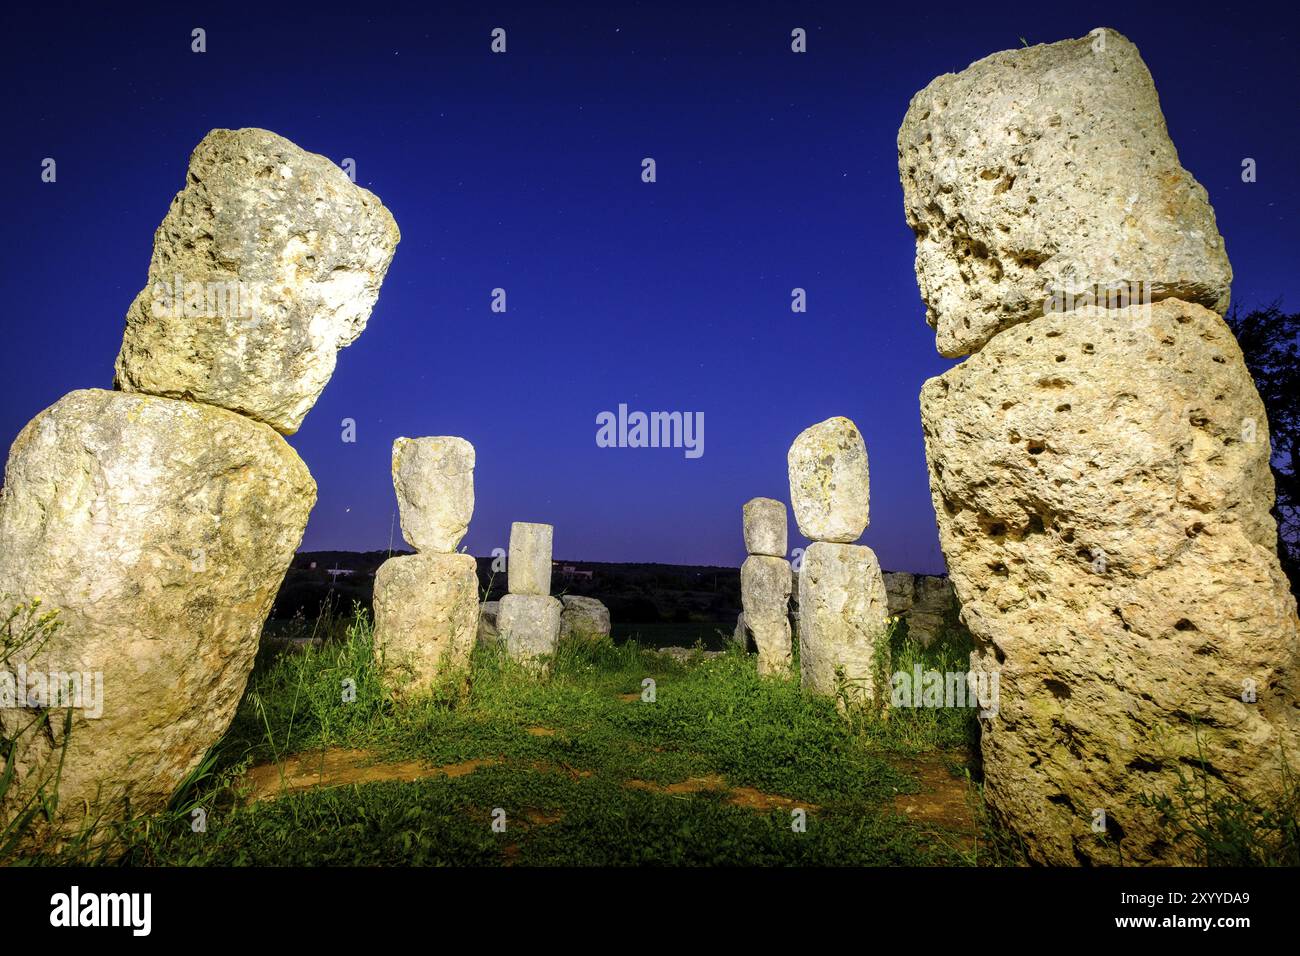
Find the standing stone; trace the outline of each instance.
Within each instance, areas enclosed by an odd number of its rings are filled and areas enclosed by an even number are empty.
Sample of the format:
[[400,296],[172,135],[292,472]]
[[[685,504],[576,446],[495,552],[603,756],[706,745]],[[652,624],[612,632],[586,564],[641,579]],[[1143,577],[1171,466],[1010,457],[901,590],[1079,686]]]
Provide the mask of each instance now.
[[191,155],[186,181],[156,233],[147,284],[128,310],[126,334],[115,366],[118,389],[195,401],[228,409],[267,423],[286,435],[295,432],[333,373],[337,350],[351,344],[364,329],[400,237],[392,216],[374,194],[353,184],[337,165],[261,128],[210,131]]
[[509,593],[517,595],[549,595],[552,569],[552,548],[553,526],[539,523],[513,522],[511,528],[508,556],[507,575]]
[[497,617],[499,612],[499,601],[486,601],[481,604],[477,628],[477,639],[480,644],[489,645],[495,645],[498,641]]
[[[62,626],[45,647],[9,663],[33,673],[92,673],[102,690],[102,715],[93,718],[89,704],[76,714],[63,763],[57,822],[76,828],[85,814],[111,820],[163,810],[176,787],[227,729],[242,695],[256,654],[262,625],[303,533],[316,488],[298,454],[270,427],[225,410],[161,398],[98,390],[71,392],[26,425],[11,447],[0,504],[0,594],[13,604],[41,598],[43,610],[58,610]],[[24,783],[48,772],[60,753],[47,737],[27,735],[18,753],[17,784],[8,799],[26,795]],[[0,707],[0,736],[12,736],[33,717],[31,709]],[[8,819],[6,807],[0,807],[0,825]],[[50,722],[61,731],[61,714]]]
[[559,636],[562,608],[561,601],[548,595],[509,593],[501,599],[497,622],[500,639],[513,659],[526,663],[536,663],[540,658],[554,653]]
[[[1256,797],[1280,787],[1282,764],[1300,765],[1296,677],[1300,654],[1295,605],[1277,561],[1265,413],[1233,336],[1218,314],[1227,308],[1231,271],[1204,190],[1178,165],[1147,70],[1129,42],[1109,30],[1089,38],[994,55],[956,76],[942,76],[914,99],[898,141],[908,220],[917,234],[917,279],[943,354],[978,353],[923,387],[921,400],[931,487],[943,548],[964,619],[977,641],[971,668],[1000,683],[1000,705],[981,733],[987,799],[994,814],[1043,864],[1188,862],[1191,841],[1176,842],[1147,805],[1149,798],[1177,797],[1181,776],[1217,794]],[[1091,303],[1124,286],[1156,304]]]
[[442,436],[410,439],[402,437],[394,441],[392,455],[392,476],[398,503],[403,538],[417,551],[450,553],[454,552],[467,531],[474,509],[474,484],[475,450],[471,443],[460,437]]
[[867,453],[862,437],[854,423],[847,418],[835,417],[810,427],[797,436],[788,453],[788,470],[792,503],[797,523],[804,536],[814,541],[850,543],[859,539],[869,520],[869,475]]
[[956,74],[943,74],[914,96],[897,137],[906,219],[916,235],[916,274],[940,353],[951,358],[975,352],[999,331],[1040,316],[1055,293],[1110,295],[1110,290],[1142,288],[1152,299],[1177,298],[1223,312],[1227,309],[1232,272],[1206,191],[1181,165],[1166,128],[1153,81],[1134,44],[1112,30],[1095,30],[1089,37],[997,53]]
[[802,687],[813,693],[836,696],[839,704],[880,707],[887,699],[889,656],[887,628],[888,600],[879,564],[873,551],[865,546],[814,541],[804,552],[799,580],[800,606],[799,632]]
[[399,696],[427,694],[440,675],[467,670],[479,627],[477,563],[471,555],[432,552],[388,558],[376,571],[374,591],[374,646],[389,684]]
[[747,553],[753,555],[766,555],[784,558],[787,550],[787,529],[786,508],[783,502],[768,498],[753,498],[743,506],[743,517],[744,537]]
[[789,563],[782,557],[752,554],[743,563],[741,570],[743,612],[745,624],[753,634],[758,652],[757,670],[759,675],[784,675],[789,672],[792,652],[789,606],[791,580]]
[[1048,864],[1116,863],[1120,857],[1091,831],[1094,810],[1103,810],[1110,842],[1119,841],[1124,864],[1188,861],[1189,848],[1167,842],[1153,814],[1137,802],[1143,793],[1173,795],[1179,775],[1207,763],[1212,778],[1248,796],[1278,783],[1280,759],[1300,767],[1300,711],[1295,707],[1300,650],[1293,599],[1277,559],[1266,415],[1233,335],[1218,315],[1198,305],[1167,299],[1144,310],[1094,308],[1041,318],[996,334],[978,354],[924,385],[921,398],[923,427],[940,538],[966,623],[977,640],[971,666],[1000,676],[1000,710],[981,733],[987,797],[997,817],[1024,839],[1034,859]]
[[609,610],[602,602],[594,598],[575,595],[565,595],[560,598],[563,605],[561,619],[561,637],[592,643],[608,639],[611,633],[611,622]]

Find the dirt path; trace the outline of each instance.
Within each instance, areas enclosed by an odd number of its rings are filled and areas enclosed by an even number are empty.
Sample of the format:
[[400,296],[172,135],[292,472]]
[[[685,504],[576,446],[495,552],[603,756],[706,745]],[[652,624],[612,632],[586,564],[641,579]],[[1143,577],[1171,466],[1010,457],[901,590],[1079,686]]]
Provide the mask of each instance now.
[[962,755],[937,753],[900,761],[894,765],[900,770],[916,778],[922,788],[918,793],[898,794],[894,799],[894,809],[919,824],[926,825],[951,835],[955,846],[966,852],[974,849],[979,835],[979,825],[974,812],[975,797],[970,784],[964,776],[954,776],[950,768],[954,761],[960,763]]
[[345,749],[332,749],[288,756],[282,763],[264,764],[250,768],[236,784],[236,791],[246,791],[249,802],[273,799],[286,794],[301,792],[319,787],[334,787],[372,782],[389,781],[409,782],[439,775],[454,777],[464,776],[482,767],[500,763],[495,759],[480,759],[439,766],[416,760],[404,761],[382,761],[368,751]]
[[[298,793],[317,788],[326,788],[385,781],[411,782],[440,775],[456,778],[502,761],[494,758],[478,759],[437,766],[421,761],[383,761],[368,751],[340,748],[291,756],[281,762],[251,767],[235,786],[249,802],[270,800],[286,794]],[[627,780],[624,786],[676,795],[687,795],[708,791],[727,794],[730,803],[759,812],[781,809],[802,808],[811,811],[817,809],[814,805],[747,787],[730,787],[721,775],[707,775],[665,785],[637,779]],[[589,777],[593,771],[535,761],[530,766],[539,772],[562,770],[575,779]],[[527,731],[537,736],[548,736],[554,732],[546,728],[530,727]]]

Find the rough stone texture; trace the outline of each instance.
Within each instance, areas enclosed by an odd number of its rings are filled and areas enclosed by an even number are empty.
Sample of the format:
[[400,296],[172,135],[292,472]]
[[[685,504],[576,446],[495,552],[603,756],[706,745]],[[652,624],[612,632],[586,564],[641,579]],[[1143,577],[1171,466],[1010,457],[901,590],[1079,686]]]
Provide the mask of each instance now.
[[430,693],[433,684],[443,675],[467,669],[479,627],[478,583],[475,559],[471,555],[430,552],[388,558],[376,572],[373,596],[375,653],[394,691],[403,697]]
[[861,435],[852,421],[842,417],[834,417],[810,427],[798,435],[788,452],[788,470],[792,504],[798,526],[804,536],[814,541],[850,543],[858,539],[869,522],[869,473],[866,449]]
[[790,671],[792,649],[789,610],[791,577],[789,563],[781,557],[753,554],[746,559],[741,568],[742,601],[745,626],[752,632],[758,652],[758,675],[785,675]]
[[[210,131],[191,154],[185,188],[176,196],[155,237],[147,284],[128,310],[126,333],[116,365],[116,383],[121,390],[190,399],[240,412],[288,434],[295,432],[334,371],[337,350],[351,344],[363,331],[400,237],[392,216],[372,193],[353,184],[336,164],[264,129]],[[187,297],[172,295],[177,283],[192,284],[201,294],[186,307],[172,308]]]
[[392,453],[392,476],[399,507],[400,520],[403,537],[416,551],[453,553],[467,531],[474,509],[474,484],[475,450],[471,443],[460,437],[440,436],[410,439],[402,436],[394,441]]
[[498,643],[499,635],[497,625],[497,618],[499,611],[499,601],[487,601],[480,604],[480,614],[477,627],[477,639],[479,643],[491,645]]
[[883,577],[887,594],[889,615],[902,618],[906,622],[908,638],[928,648],[941,634],[945,625],[957,616],[957,602],[948,576],[916,575],[906,572],[884,572]]
[[553,654],[559,637],[562,608],[561,601],[548,595],[509,593],[501,599],[497,620],[499,638],[512,658],[524,662],[533,662],[543,655]]
[[561,617],[561,636],[569,638],[591,642],[607,639],[611,632],[611,622],[609,610],[602,602],[594,598],[575,595],[565,595],[560,598],[563,606]]
[[549,595],[551,582],[553,526],[547,524],[514,522],[511,527],[508,555],[507,574],[509,593],[521,595]]
[[730,639],[732,643],[736,644],[747,653],[753,640],[753,636],[746,623],[743,611],[738,614],[736,624]]
[[887,594],[889,616],[896,616],[903,615],[912,608],[915,597],[915,588],[916,576],[907,572],[884,572],[882,575]]
[[995,332],[1043,314],[1045,300],[1055,291],[1081,292],[1144,283],[1153,299],[1178,298],[1226,311],[1232,273],[1206,192],[1182,166],[1166,129],[1152,78],[1131,41],[1107,29],[1090,37],[996,53],[958,73],[939,76],[913,98],[897,137],[907,222],[917,236],[916,273],[940,354],[959,357],[979,349]]
[[752,499],[743,506],[743,521],[745,545],[748,554],[774,556],[784,559],[787,548],[787,527],[786,508],[783,502],[773,499],[760,497]]
[[[84,810],[119,820],[128,801],[133,815],[162,810],[176,787],[227,729],[243,691],[256,654],[262,625],[301,537],[315,497],[315,484],[294,450],[272,428],[230,412],[175,400],[97,390],[74,391],[32,419],[13,442],[0,501],[0,592],[9,603],[41,598],[44,609],[59,609],[62,628],[37,656],[9,662],[13,670],[25,660],[29,670],[103,673],[103,715],[93,720],[78,712],[67,749],[60,793],[60,821],[76,827]],[[47,740],[40,736],[22,749],[19,777],[49,770]],[[0,736],[31,720],[31,710],[0,710]]]
[[[1120,840],[1124,863],[1179,862],[1189,850],[1164,843],[1152,817],[1134,802],[1141,792],[1173,794],[1177,769],[1197,765],[1194,721],[1213,777],[1249,794],[1276,782],[1279,754],[1300,767],[1296,675],[1300,652],[1294,601],[1278,564],[1266,416],[1235,340],[1220,316],[1197,305],[1167,299],[1140,315],[1133,310],[1099,309],[1040,318],[997,334],[979,353],[925,385],[921,394],[923,427],[940,538],[964,617],[977,642],[972,667],[1000,672],[1000,710],[981,734],[987,798],[997,815],[1024,839],[1035,859],[1046,863],[1119,862],[1090,830],[1094,809],[1105,810],[1111,840]],[[1241,701],[1247,680],[1256,682],[1258,702]]]
[[917,575],[914,584],[914,599],[911,607],[905,614],[908,638],[918,643],[923,647],[928,647],[941,636],[945,626],[957,617],[957,603],[950,579],[945,576]]
[[878,560],[870,547],[849,544],[815,542],[804,552],[799,581],[799,632],[802,687],[814,693],[837,696],[841,703],[883,706],[887,696],[889,651],[885,638],[888,613],[888,600]]

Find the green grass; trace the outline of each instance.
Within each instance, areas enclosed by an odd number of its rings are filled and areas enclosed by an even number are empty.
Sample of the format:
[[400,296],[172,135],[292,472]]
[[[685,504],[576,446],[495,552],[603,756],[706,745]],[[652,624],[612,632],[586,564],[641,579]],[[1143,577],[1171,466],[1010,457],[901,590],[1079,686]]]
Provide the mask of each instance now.
[[[975,709],[892,707],[882,716],[867,710],[838,713],[835,700],[804,694],[797,679],[758,678],[754,659],[734,647],[719,656],[678,661],[636,643],[562,644],[546,677],[527,672],[492,647],[477,647],[469,674],[452,675],[425,700],[394,702],[375,665],[370,622],[362,611],[343,616],[329,609],[318,620],[286,622],[275,636],[323,638],[302,652],[263,652],[228,733],[177,791],[167,812],[113,826],[110,840],[80,836],[53,857],[24,857],[21,862],[153,865],[1016,865],[1025,862],[1024,848],[994,825],[979,797]],[[1245,800],[1227,793],[1194,769],[1175,792],[1146,799],[1164,818],[1173,841],[1188,841],[1200,863],[1250,865],[1297,861],[1299,793],[1288,770],[1277,799]],[[250,803],[242,776],[252,764],[275,766],[335,749],[362,751],[375,761],[405,761],[431,768],[482,761],[471,773],[342,785]],[[892,630],[881,670],[961,672],[968,668],[970,637],[954,620],[938,643],[923,649],[908,639],[903,625]],[[780,801],[733,804],[738,787]],[[909,818],[899,810],[918,801],[940,816]],[[668,789],[695,778],[723,788]],[[792,808],[806,809],[806,829],[793,828]],[[645,679],[654,680],[655,701],[641,699]],[[207,815],[205,831],[191,826],[197,809]],[[937,787],[949,800],[924,802]]]
[[[1169,792],[1143,794],[1139,802],[1157,813],[1169,842],[1187,847],[1198,866],[1300,866],[1300,787],[1282,752],[1276,781],[1265,793],[1253,796],[1235,792],[1215,777],[1202,751],[1187,770],[1181,764],[1175,766],[1177,782]],[[1198,751],[1202,746],[1197,734]]]
[[[0,713],[0,865],[19,860],[25,843],[38,831],[53,820],[58,804],[58,786],[72,728],[72,711],[67,709],[61,718],[44,708],[12,708],[6,721]],[[61,625],[56,611],[41,611],[41,601],[13,604],[5,598],[0,601],[5,610],[0,617],[0,670],[9,670],[12,664],[35,657],[54,636]],[[25,775],[19,769],[29,751],[42,749],[47,740],[62,742],[48,746],[47,760],[41,761]]]
[[[975,709],[951,707],[937,708],[895,708],[886,721],[861,720],[859,730],[876,746],[893,752],[914,753],[935,750],[969,749],[972,753],[978,750],[978,727]],[[911,674],[918,665],[922,672],[964,673],[969,671],[972,640],[968,632],[953,620],[938,640],[927,649],[908,639],[905,623],[892,630],[888,673],[902,672]]]
[[[133,823],[122,830],[123,862],[140,865],[428,864],[495,865],[965,864],[976,858],[968,843],[941,825],[914,823],[893,809],[895,796],[919,789],[901,757],[961,746],[969,736],[949,720],[923,711],[897,712],[888,721],[844,720],[831,700],[803,694],[796,680],[758,679],[753,660],[738,651],[679,663],[633,643],[560,646],[550,676],[532,676],[491,647],[476,649],[469,681],[454,675],[426,701],[396,703],[389,698],[373,662],[369,621],[360,613],[311,625],[329,638],[324,647],[260,658],[233,724],[204,767],[181,789],[169,813]],[[475,759],[493,761],[469,774],[341,786],[243,805],[233,785],[247,767],[329,748],[360,749],[386,760],[418,760],[438,767]],[[794,801],[772,810],[734,805],[720,792],[672,793],[659,788],[694,777],[710,777]],[[896,654],[922,653],[933,668],[961,649],[911,650],[896,637]],[[190,815],[196,807],[207,812],[207,832],[193,832]],[[790,806],[806,807],[806,832],[796,832]],[[640,699],[645,678],[655,680],[655,702]],[[492,829],[493,810],[504,811],[505,832]],[[355,686],[355,700],[344,702],[344,681]]]

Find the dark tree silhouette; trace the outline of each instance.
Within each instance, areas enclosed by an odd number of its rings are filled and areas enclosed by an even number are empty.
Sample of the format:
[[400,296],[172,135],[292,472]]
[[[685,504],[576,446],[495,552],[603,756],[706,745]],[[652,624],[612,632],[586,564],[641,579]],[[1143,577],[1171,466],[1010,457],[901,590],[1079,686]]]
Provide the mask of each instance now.
[[1300,581],[1300,480],[1296,470],[1300,449],[1300,313],[1287,314],[1276,303],[1247,313],[1233,306],[1226,318],[1239,343],[1266,409],[1271,443],[1271,463],[1276,485],[1276,502],[1273,512],[1279,527],[1279,555],[1294,594]]

